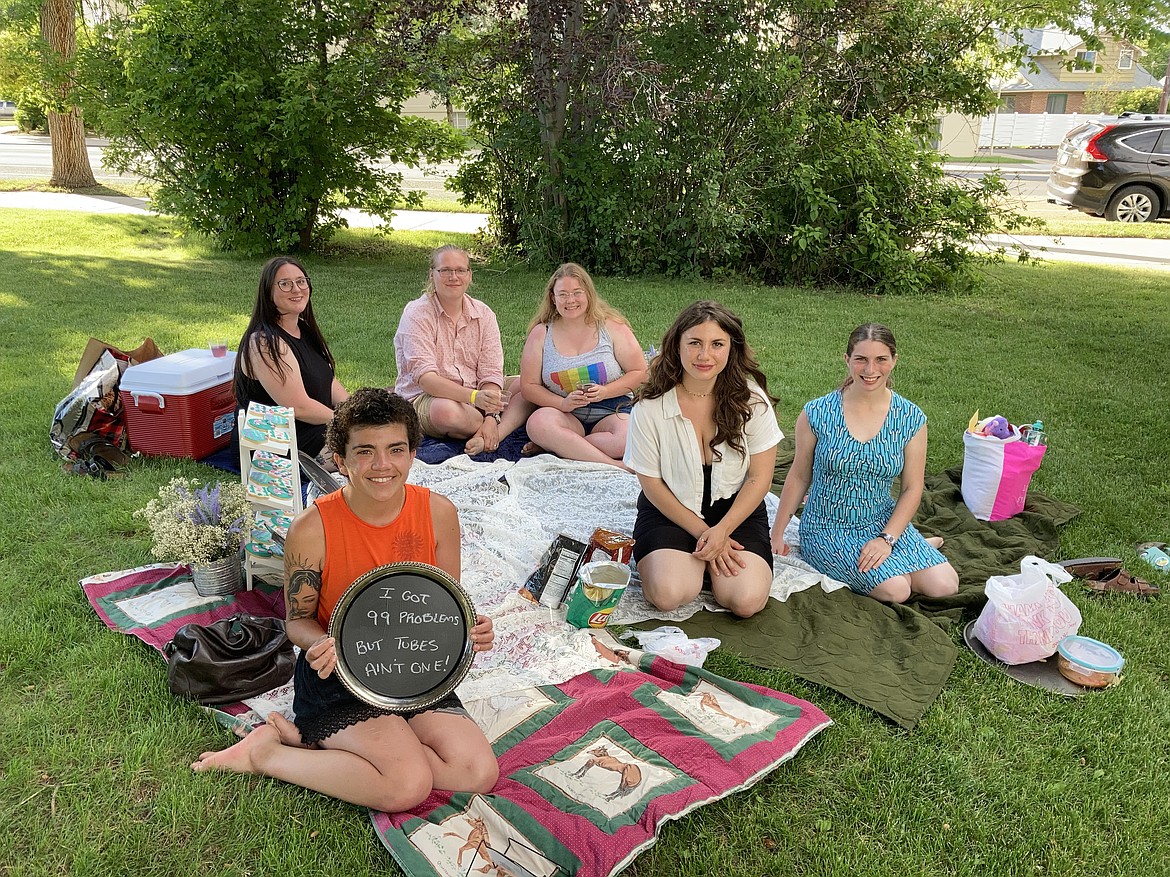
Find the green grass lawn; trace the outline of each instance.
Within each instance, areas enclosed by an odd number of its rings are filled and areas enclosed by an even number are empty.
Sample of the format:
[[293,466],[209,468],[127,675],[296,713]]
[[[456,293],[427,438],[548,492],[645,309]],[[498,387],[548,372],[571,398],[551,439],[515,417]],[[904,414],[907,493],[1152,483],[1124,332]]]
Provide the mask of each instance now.
[[1131,238],[1170,240],[1170,220],[1162,219],[1154,222],[1138,223],[1109,222],[1103,217],[1094,216],[1041,200],[1014,201],[1014,209],[1045,221],[1044,228],[1030,232],[1055,236],[1074,237]]
[[[231,742],[200,709],[168,695],[163,662],[138,641],[106,630],[77,587],[81,576],[151,563],[146,526],[132,515],[175,473],[213,480],[217,473],[191,460],[144,459],[119,482],[64,475],[46,437],[53,408],[66,393],[88,336],[130,348],[149,335],[166,353],[205,345],[211,336],[240,337],[251,305],[261,261],[219,254],[160,218],[0,211],[0,343],[0,478],[5,494],[0,526],[0,864],[11,875],[392,874],[398,871],[359,809],[265,778],[192,774],[187,766],[199,753]],[[1072,701],[1015,683],[962,650],[945,692],[912,734],[831,692],[783,672],[763,672],[717,650],[708,668],[812,700],[837,722],[788,763],[753,787],[666,826],[660,841],[625,872],[634,875],[973,875],[1153,875],[1170,873],[1170,750],[1164,739],[1170,723],[1170,598],[1089,597],[1075,584],[1065,588],[1084,613],[1082,632],[1116,645],[1128,660],[1122,685]],[[718,298],[743,315],[789,431],[801,404],[840,383],[844,340],[854,325],[873,319],[890,324],[899,339],[898,391],[921,405],[930,419],[930,471],[961,462],[961,435],[974,409],[1020,422],[1044,419],[1051,447],[1033,486],[1084,510],[1061,534],[1060,557],[1115,554],[1146,575],[1131,546],[1139,540],[1170,540],[1165,320],[1170,303],[1170,273],[1053,264],[989,267],[982,292],[964,295],[892,297],[717,282],[599,279],[601,293],[629,316],[642,345],[657,341],[677,310],[698,297]],[[309,263],[318,315],[348,387],[390,384],[393,374],[392,335],[403,305],[422,287],[428,249],[458,235],[347,233]],[[517,369],[523,334],[547,275],[518,265],[477,265],[474,289],[499,315],[509,367]]]
[[129,180],[121,182],[101,183],[95,186],[72,189],[52,186],[43,178],[15,178],[0,178],[0,192],[39,192],[59,194],[68,193],[95,196],[119,196],[139,198],[149,198],[153,189],[152,185],[146,181],[137,182]]

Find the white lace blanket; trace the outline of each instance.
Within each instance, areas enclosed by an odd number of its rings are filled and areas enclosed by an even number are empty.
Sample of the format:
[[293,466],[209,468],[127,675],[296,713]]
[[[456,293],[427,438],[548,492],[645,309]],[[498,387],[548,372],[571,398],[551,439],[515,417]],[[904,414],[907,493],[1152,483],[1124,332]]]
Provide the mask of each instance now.
[[[588,633],[565,624],[563,609],[551,610],[520,597],[517,590],[540,563],[543,553],[560,532],[586,543],[597,527],[632,533],[639,489],[636,477],[605,465],[565,461],[545,455],[516,462],[474,463],[462,455],[435,466],[416,461],[409,481],[445,495],[458,507],[462,526],[462,583],[479,611],[492,617],[497,632],[494,650],[479,656],[458,694],[467,702],[530,686],[560,683],[582,672],[609,665],[594,650]],[[783,601],[790,594],[820,585],[827,592],[845,586],[820,574],[796,557],[776,557],[772,597]],[[708,594],[672,613],[661,613],[642,599],[640,589],[628,589],[613,617],[613,623],[628,624],[652,618],[684,620],[702,609],[721,611]],[[774,518],[777,501],[770,493],[767,498],[769,517]]]

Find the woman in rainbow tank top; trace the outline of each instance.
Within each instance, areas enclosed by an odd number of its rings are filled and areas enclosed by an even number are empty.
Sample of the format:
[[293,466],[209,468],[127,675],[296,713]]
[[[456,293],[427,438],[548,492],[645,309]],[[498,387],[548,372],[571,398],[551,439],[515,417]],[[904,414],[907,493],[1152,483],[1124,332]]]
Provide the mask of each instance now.
[[529,416],[525,430],[535,445],[566,459],[605,463],[622,468],[633,391],[644,382],[647,367],[640,345],[624,317],[598,296],[589,274],[579,265],[567,262],[554,272],[547,285],[539,307],[530,324],[521,362],[521,389],[525,398],[539,408]]

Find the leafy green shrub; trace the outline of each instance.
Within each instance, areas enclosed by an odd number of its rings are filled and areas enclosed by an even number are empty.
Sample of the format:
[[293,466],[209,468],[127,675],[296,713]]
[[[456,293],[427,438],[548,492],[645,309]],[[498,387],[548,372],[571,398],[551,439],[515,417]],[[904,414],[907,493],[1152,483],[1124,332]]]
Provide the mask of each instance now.
[[[729,270],[776,283],[843,285],[879,292],[912,292],[966,280],[973,262],[967,243],[1003,219],[995,203],[1001,184],[949,179],[924,141],[941,105],[979,112],[990,102],[982,68],[955,55],[971,24],[961,13],[908,0],[877,7],[844,3],[717,0],[639,5],[632,0],[625,23],[587,3],[585,16],[569,13],[527,43],[552,46],[527,56],[532,65],[517,64],[525,28],[513,17],[478,39],[481,66],[469,70],[463,87],[475,137],[484,147],[455,179],[467,198],[491,205],[497,242],[541,264],[577,260],[603,272],[712,276]],[[541,27],[541,19],[529,17],[528,28]]]
[[1086,93],[1084,111],[1090,113],[1118,114],[1129,111],[1144,113],[1157,113],[1162,88],[1149,87],[1121,91],[1094,91]]
[[294,0],[242,0],[227,14],[219,0],[153,0],[130,4],[100,27],[84,59],[84,76],[110,141],[106,164],[157,181],[154,203],[227,249],[257,252],[304,250],[345,224],[340,210],[353,206],[384,214],[402,203],[401,176],[377,164],[383,160],[412,163],[443,160],[461,152],[462,136],[445,125],[400,115],[398,108],[417,88],[410,64],[447,27],[444,0],[417,0],[392,9],[377,0],[359,0],[336,6],[306,5]]
[[1162,91],[1161,88],[1153,87],[1134,89],[1117,93],[1112,105],[1111,112],[1118,114],[1129,111],[1144,113],[1157,113]]
[[13,119],[19,130],[24,133],[47,129],[47,116],[43,108],[34,103],[18,103]]

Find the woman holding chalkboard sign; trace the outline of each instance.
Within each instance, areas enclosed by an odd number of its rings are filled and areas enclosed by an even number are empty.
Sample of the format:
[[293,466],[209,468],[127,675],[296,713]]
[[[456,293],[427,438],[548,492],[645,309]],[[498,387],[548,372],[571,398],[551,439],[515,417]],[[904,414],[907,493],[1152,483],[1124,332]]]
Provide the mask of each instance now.
[[[347,487],[321,498],[292,522],[285,545],[285,598],[288,636],[302,649],[295,674],[295,725],[278,713],[228,750],[204,753],[191,767],[197,771],[221,769],[272,776],[352,803],[389,812],[404,812],[424,800],[434,789],[487,793],[498,778],[498,764],[487,740],[453,693],[421,712],[390,712],[355,698],[338,679],[336,642],[325,633],[335,604],[351,583],[371,570],[396,561],[417,561],[439,567],[457,580],[460,575],[460,528],[455,506],[446,498],[406,482],[422,434],[412,404],[381,389],[364,388],[339,405],[325,439],[341,472],[350,479]],[[491,649],[495,633],[490,619],[480,615],[470,633],[473,651]]]

